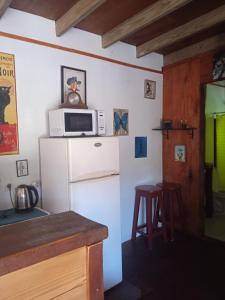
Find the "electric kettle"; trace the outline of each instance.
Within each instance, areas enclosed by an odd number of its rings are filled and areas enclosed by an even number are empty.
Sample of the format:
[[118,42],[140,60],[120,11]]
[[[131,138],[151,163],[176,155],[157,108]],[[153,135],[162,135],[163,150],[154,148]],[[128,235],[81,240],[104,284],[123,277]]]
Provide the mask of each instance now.
[[17,187],[15,191],[15,210],[18,212],[25,212],[30,211],[37,205],[39,198],[38,192],[36,188],[34,186],[28,185],[21,185]]

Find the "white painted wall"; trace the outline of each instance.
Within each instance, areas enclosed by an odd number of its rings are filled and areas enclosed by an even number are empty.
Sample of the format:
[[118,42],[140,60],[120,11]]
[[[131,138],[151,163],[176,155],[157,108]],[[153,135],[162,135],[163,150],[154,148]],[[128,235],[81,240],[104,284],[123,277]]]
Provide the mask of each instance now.
[[[0,37],[0,51],[15,54],[17,95],[17,102],[19,129],[19,137],[20,155],[8,155],[0,157],[0,209],[10,207],[9,196],[5,189],[6,183],[12,183],[14,187],[22,183],[30,184],[34,182],[40,181],[39,170],[39,151],[38,140],[40,136],[48,136],[47,111],[60,105],[60,66],[62,65],[87,70],[87,103],[90,108],[104,109],[106,116],[107,135],[112,135],[113,113],[113,108],[129,108],[129,136],[120,137],[121,191],[121,205],[122,237],[123,241],[130,239],[134,199],[134,187],[139,184],[158,182],[162,177],[162,147],[161,134],[150,129],[159,125],[162,112],[162,75],[135,69],[79,55],[11,39]],[[0,31],[16,34],[85,51],[134,64],[160,70],[163,62],[162,56],[155,54],[148,55],[140,59],[135,58],[135,47],[120,42],[107,49],[102,49],[100,37],[74,28],[58,39],[55,35],[53,21],[14,10],[9,8],[6,13],[0,20]],[[148,158],[134,159],[134,136],[148,136]],[[148,100],[143,97],[144,79],[148,79],[157,81],[156,100]],[[29,159],[29,176],[16,178],[16,163],[17,159]]]

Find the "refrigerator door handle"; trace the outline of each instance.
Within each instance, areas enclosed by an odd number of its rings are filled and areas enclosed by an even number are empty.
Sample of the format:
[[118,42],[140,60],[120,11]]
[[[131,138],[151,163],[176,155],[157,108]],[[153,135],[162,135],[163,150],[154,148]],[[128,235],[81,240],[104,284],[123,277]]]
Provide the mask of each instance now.
[[75,183],[87,181],[99,179],[107,178],[120,175],[117,171],[117,173],[113,172],[115,173],[105,173],[105,174],[103,173],[98,175],[92,176],[88,176],[77,178],[76,180],[72,181],[69,182],[71,183]]

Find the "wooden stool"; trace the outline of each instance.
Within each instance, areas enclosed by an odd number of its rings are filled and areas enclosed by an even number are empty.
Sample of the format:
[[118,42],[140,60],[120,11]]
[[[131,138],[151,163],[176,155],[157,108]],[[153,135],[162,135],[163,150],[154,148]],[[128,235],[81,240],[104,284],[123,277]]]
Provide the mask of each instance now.
[[[158,235],[158,234],[163,235],[165,242],[167,240],[164,209],[163,200],[162,188],[156,186],[148,185],[143,185],[135,187],[136,191],[135,200],[134,212],[132,232],[132,240],[136,240],[136,233],[139,233],[143,235],[147,235],[148,241],[148,245],[149,249],[152,249],[153,240],[153,236]],[[138,225],[138,220],[141,198],[143,197],[146,201],[146,224]],[[160,210],[162,222],[162,228],[157,228],[158,221],[157,217],[156,208],[159,213],[159,209]],[[145,228],[147,228],[147,233],[145,234],[143,230]],[[153,207],[155,208],[153,212]]]
[[163,182],[156,185],[163,189],[163,199],[165,210],[165,221],[168,227],[169,227],[170,237],[171,240],[174,240],[174,226],[175,212],[174,208],[175,200],[177,203],[178,213],[180,221],[180,223],[183,228],[183,223],[182,216],[183,218],[182,209],[182,198],[181,185],[176,183],[168,182]]

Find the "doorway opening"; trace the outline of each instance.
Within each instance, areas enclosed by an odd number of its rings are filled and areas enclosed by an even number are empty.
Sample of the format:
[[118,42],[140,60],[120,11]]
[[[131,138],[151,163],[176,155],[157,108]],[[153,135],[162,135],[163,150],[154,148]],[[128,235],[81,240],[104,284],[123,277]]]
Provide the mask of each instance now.
[[205,85],[205,139],[204,156],[205,178],[205,216],[204,220],[205,230],[205,236],[220,240],[225,241],[225,80],[213,82]]

